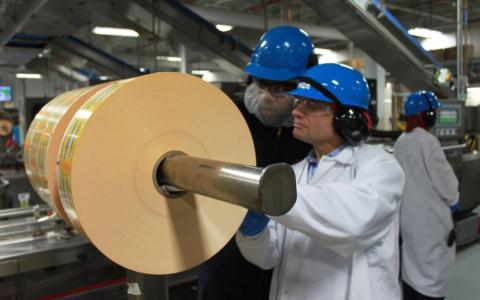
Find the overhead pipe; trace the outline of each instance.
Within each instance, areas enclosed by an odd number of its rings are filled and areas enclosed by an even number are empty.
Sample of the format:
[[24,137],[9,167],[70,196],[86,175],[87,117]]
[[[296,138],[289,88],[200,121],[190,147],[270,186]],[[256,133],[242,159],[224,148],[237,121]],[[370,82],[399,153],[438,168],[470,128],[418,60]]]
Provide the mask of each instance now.
[[457,68],[456,93],[457,99],[463,99],[465,98],[463,78],[464,77],[463,60],[463,38],[464,34],[463,27],[463,0],[457,0],[457,12],[456,10],[457,16],[456,32],[457,54]]

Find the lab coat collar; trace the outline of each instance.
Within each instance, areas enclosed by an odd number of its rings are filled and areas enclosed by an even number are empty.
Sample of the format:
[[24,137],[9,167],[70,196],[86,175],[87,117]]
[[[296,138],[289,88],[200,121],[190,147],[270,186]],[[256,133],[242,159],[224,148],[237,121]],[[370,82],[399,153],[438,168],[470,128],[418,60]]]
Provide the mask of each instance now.
[[[341,145],[342,149],[338,148],[337,149],[333,151],[336,152],[334,156],[328,155],[323,155],[321,159],[321,161],[329,161],[338,162],[342,164],[349,165],[353,163],[354,157],[354,147],[346,145],[345,146]],[[310,155],[307,157],[307,161],[309,159]]]

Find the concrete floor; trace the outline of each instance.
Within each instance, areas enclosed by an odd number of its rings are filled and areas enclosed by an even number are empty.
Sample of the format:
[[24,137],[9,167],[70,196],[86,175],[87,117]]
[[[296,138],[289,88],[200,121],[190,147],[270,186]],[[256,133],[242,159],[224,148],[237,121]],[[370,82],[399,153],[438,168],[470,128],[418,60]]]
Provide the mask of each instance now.
[[448,291],[446,299],[449,300],[480,300],[480,242],[461,249],[457,250],[457,254],[449,291]]

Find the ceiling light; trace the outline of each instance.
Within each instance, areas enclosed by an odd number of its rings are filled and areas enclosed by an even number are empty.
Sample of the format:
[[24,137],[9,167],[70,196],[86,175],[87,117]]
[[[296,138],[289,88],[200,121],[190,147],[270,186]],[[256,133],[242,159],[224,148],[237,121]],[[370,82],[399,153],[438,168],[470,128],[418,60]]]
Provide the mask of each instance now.
[[16,78],[23,79],[41,79],[42,77],[42,75],[41,74],[33,73],[17,73],[16,76]]
[[333,51],[329,49],[323,48],[314,48],[314,54],[319,55],[324,55],[331,54]]
[[210,71],[206,70],[192,70],[192,74],[197,75],[205,75],[210,73]]
[[103,81],[107,80],[110,78],[108,76],[102,75],[98,77],[100,78],[99,79]]
[[216,27],[219,31],[223,32],[227,32],[232,30],[233,28],[233,26],[229,25],[221,24],[217,24]]
[[97,27],[93,28],[92,32],[99,35],[122,36],[127,37],[139,37],[139,33],[134,30],[125,28],[102,27],[96,26]]
[[181,57],[169,56],[157,56],[156,59],[159,60],[164,60],[172,62],[178,62],[182,61]]
[[442,34],[442,32],[425,28],[421,28],[417,27],[418,28],[409,29],[408,32],[411,35],[424,38],[436,38],[441,36]]

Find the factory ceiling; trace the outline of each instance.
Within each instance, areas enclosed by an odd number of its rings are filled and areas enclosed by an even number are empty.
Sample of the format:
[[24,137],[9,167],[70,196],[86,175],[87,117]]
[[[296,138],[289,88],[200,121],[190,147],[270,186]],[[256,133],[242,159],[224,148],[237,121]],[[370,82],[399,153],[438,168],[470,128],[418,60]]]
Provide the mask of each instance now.
[[[89,76],[93,74],[120,78],[131,74],[106,66],[117,60],[132,68],[165,71],[177,71],[179,62],[161,59],[170,56],[178,57],[183,45],[186,46],[189,65],[192,69],[226,70],[240,73],[241,67],[248,59],[248,49],[253,47],[265,28],[284,23],[292,23],[303,27],[310,33],[317,47],[339,49],[347,47],[348,41],[341,33],[325,24],[311,8],[301,0],[246,0],[242,1],[224,0],[183,0],[179,1],[135,0],[0,0],[0,76],[24,69],[41,69],[64,65],[67,69]],[[381,2],[407,27],[426,27],[447,32],[455,32],[456,1],[441,1],[386,0]],[[169,16],[179,13],[178,3],[214,23],[230,19],[235,28],[222,36],[207,31],[208,26],[189,21],[184,29]],[[140,38],[103,36],[93,34],[92,29],[96,26],[127,27],[140,33]],[[465,1],[468,11],[468,29],[480,26],[480,0]],[[77,39],[89,48],[84,51],[69,51],[73,47],[69,38]],[[105,55],[107,62],[93,60],[83,52],[98,51],[97,55]],[[212,43],[216,38],[226,45]],[[70,48],[64,44],[70,43]]]

